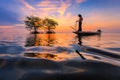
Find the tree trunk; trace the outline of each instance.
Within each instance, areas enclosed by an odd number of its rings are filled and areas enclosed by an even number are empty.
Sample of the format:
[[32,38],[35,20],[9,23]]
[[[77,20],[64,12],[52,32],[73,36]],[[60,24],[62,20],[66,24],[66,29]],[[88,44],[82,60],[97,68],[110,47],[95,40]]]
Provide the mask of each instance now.
[[48,32],[50,32],[50,26],[48,26]]
[[37,28],[34,27],[34,33],[38,33]]

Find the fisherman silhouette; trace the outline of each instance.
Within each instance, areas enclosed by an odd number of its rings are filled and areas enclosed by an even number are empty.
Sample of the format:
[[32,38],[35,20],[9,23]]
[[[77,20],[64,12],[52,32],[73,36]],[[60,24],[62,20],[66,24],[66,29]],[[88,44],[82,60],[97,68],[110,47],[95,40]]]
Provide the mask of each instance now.
[[81,14],[78,14],[79,20],[75,22],[78,22],[78,31],[82,31],[82,24],[83,18]]
[[97,32],[101,33],[102,32],[101,29],[98,29]]

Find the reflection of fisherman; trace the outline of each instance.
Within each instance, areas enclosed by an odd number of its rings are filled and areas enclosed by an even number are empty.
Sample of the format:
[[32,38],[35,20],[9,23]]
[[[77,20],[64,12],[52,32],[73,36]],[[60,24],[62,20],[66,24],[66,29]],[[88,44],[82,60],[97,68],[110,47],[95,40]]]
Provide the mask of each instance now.
[[82,31],[82,23],[83,19],[81,14],[78,14],[79,20],[75,22],[78,22],[79,27],[78,25],[78,31]]
[[78,44],[82,46],[82,36],[78,36]]

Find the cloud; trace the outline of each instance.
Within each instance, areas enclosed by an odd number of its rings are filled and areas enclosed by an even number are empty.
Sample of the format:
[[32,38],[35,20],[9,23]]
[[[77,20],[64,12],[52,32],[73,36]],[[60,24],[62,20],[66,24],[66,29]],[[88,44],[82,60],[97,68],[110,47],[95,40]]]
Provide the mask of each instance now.
[[87,0],[76,0],[76,3],[81,3]]
[[13,26],[0,26],[0,29],[4,29],[13,28]]
[[[74,4],[74,6],[77,6],[73,8],[77,8],[78,6],[77,5],[85,1],[86,0],[41,0],[37,5],[38,9],[37,10],[39,9],[38,13],[39,12],[41,11],[42,13],[40,14],[47,15],[52,15],[50,14],[56,15],[57,13],[62,16],[64,16],[67,12],[68,8],[69,8],[73,5],[74,2]],[[75,4],[74,1],[75,2],[76,2]],[[70,13],[72,13],[71,11]]]
[[20,3],[23,4],[25,9],[34,10],[35,10],[35,8],[24,0],[19,0]]
[[58,12],[62,15],[64,15],[66,10],[67,10],[67,8],[72,4],[68,3],[66,4],[65,2],[61,1],[61,6],[59,7]]
[[59,13],[60,15],[64,15],[65,12],[70,5],[71,4],[67,2],[70,0],[66,0],[68,1],[66,2],[63,0],[52,0],[54,1],[46,0],[42,0],[42,1],[37,4],[37,5],[39,9],[40,10],[45,12],[49,14],[50,12],[50,14],[53,13]]

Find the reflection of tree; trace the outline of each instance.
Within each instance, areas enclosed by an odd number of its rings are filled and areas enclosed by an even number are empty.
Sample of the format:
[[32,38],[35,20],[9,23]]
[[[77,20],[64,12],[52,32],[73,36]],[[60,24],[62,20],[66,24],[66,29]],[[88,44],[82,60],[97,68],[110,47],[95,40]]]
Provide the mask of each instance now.
[[28,47],[29,45],[29,47],[32,46],[51,46],[55,44],[56,44],[55,34],[30,34],[26,41],[26,45],[24,45]]
[[62,53],[61,55],[59,54],[46,53],[35,53],[31,52],[33,53],[28,52],[23,54],[25,55],[23,56],[28,57],[39,58],[52,60],[57,61],[64,61],[67,57],[66,55],[66,58],[64,54],[64,58],[62,55],[61,57]]
[[36,41],[35,38],[36,40],[36,34],[32,35],[34,34],[30,34],[26,41],[26,46],[25,44],[26,47],[30,46],[34,46]]
[[47,41],[46,46],[50,46],[56,43],[55,40],[55,34],[46,34],[46,43]]
[[24,56],[30,57],[43,58],[50,59],[54,59],[58,58],[58,56],[54,54],[46,53],[24,53]]

